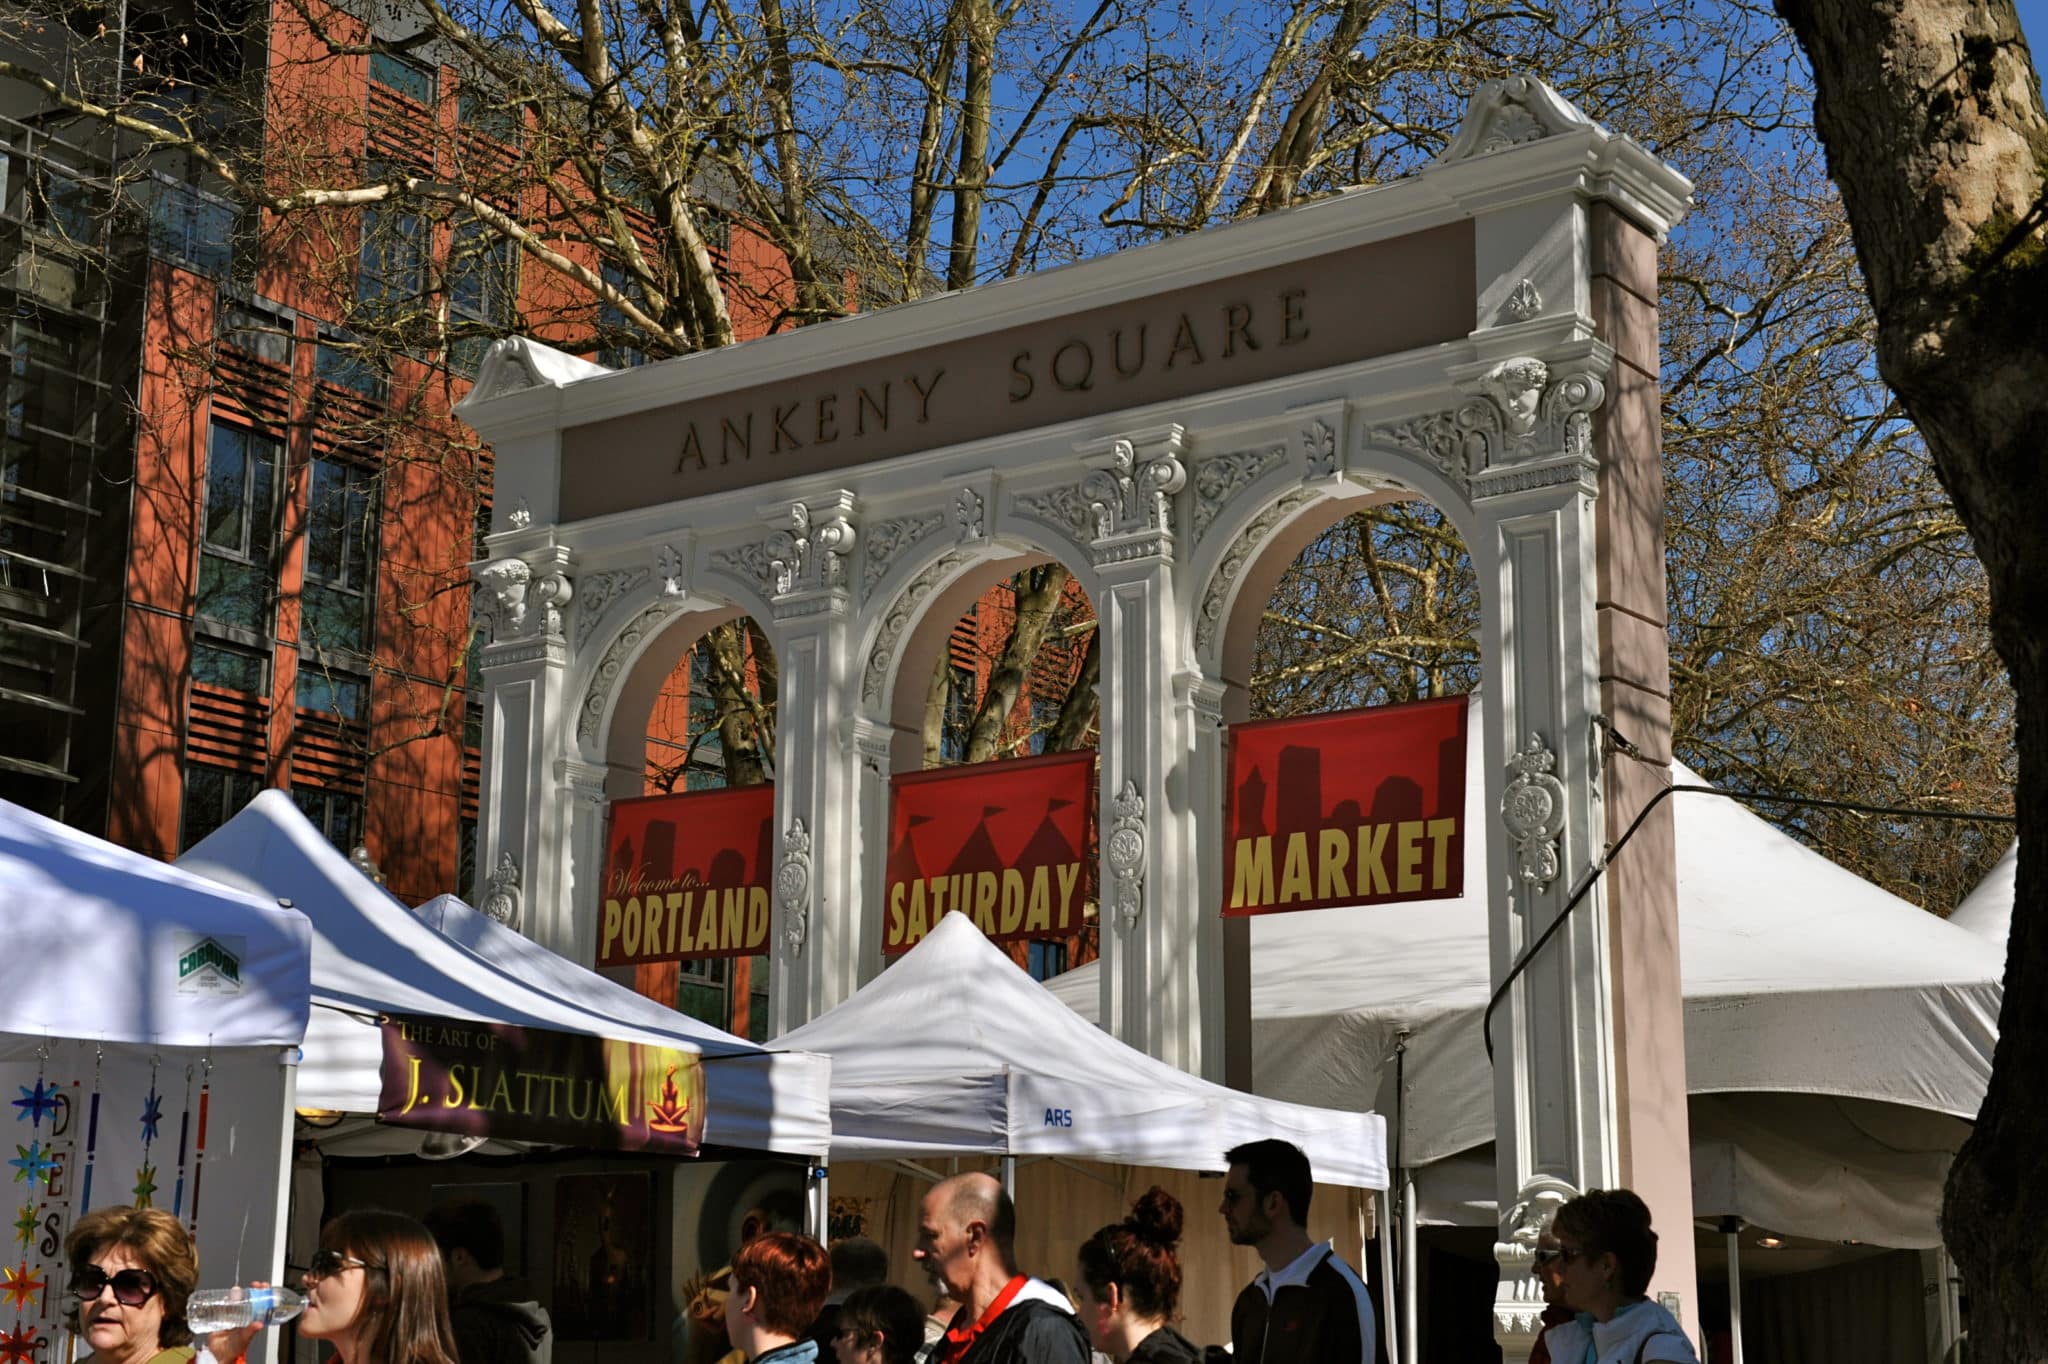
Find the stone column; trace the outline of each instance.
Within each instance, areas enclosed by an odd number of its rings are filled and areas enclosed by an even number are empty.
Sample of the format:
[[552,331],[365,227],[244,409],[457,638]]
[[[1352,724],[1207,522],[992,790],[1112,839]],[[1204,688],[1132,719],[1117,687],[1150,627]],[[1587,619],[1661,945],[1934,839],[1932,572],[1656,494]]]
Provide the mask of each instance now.
[[853,634],[850,560],[857,536],[852,495],[843,493],[789,506],[787,527],[766,542],[778,676],[774,781],[777,837],[771,937],[770,1036],[779,1035],[844,1000],[858,987],[858,953],[864,944],[860,826],[862,762],[853,731],[859,674]]
[[568,692],[569,647],[564,636],[564,613],[572,595],[573,554],[549,535],[539,544],[476,565],[474,608],[489,635],[479,654],[485,694],[479,863],[478,909],[577,960],[569,854],[574,807],[557,771],[556,757],[573,753],[574,700]]
[[[1672,751],[1660,421],[1656,237],[1610,204],[1590,208],[1591,312],[1600,337],[1615,348],[1606,401],[1592,428],[1602,494],[1596,506],[1599,705],[1619,738],[1604,745],[1602,770],[1607,840],[1618,839],[1657,792],[1670,784]],[[1620,1181],[1644,1197],[1658,1226],[1672,1229],[1691,1216],[1692,1195],[1673,811],[1672,797],[1654,810],[1605,876],[1614,985],[1615,1080],[1621,1141]],[[1689,1327],[1697,1321],[1695,1255],[1690,1235],[1663,1235],[1651,1294],[1678,1293]]]
[[1181,427],[1166,426],[1127,435],[1081,452],[1091,470],[1081,487],[1095,521],[1091,554],[1096,572],[1098,627],[1102,632],[1099,933],[1102,1025],[1120,1040],[1198,1075],[1220,1064],[1221,1038],[1205,1036],[1201,960],[1221,961],[1219,926],[1199,903],[1191,766],[1195,727],[1194,675],[1183,666],[1182,624],[1175,593],[1174,496],[1186,482]]
[[[1572,888],[1605,846],[1594,721],[1599,706],[1594,581],[1596,472],[1589,414],[1601,404],[1609,356],[1604,346],[1588,341],[1552,349],[1547,360],[1524,355],[1478,365],[1458,376],[1472,397],[1454,416],[1484,543],[1472,547],[1478,563],[1494,562],[1500,588],[1484,619],[1486,805],[1499,816],[1488,825],[1492,980],[1503,981],[1518,955],[1560,914]],[[1605,887],[1599,885],[1517,980],[1492,1019],[1499,1207],[1503,1210],[1496,1334],[1508,1359],[1524,1358],[1543,1305],[1529,1272],[1535,1237],[1557,1207],[1579,1190],[1618,1182],[1622,1155],[1614,1087],[1614,1026]]]

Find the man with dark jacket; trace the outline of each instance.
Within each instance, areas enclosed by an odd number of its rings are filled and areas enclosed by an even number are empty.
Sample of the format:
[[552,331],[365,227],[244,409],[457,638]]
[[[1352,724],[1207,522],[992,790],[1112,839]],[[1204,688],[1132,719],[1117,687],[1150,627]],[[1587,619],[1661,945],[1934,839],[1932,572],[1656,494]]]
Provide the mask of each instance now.
[[1066,1297],[1044,1282],[1017,1272],[1014,1266],[1015,1209],[999,1181],[981,1172],[942,1180],[927,1193],[920,1207],[919,1233],[913,1255],[939,1288],[962,1305],[926,1358],[926,1364],[1090,1364],[1091,1353],[1085,1332]]
[[1287,1142],[1269,1139],[1242,1145],[1226,1153],[1228,1170],[1220,1209],[1233,1244],[1255,1247],[1266,1266],[1235,1300],[1231,1320],[1234,1364],[1367,1364],[1376,1358],[1374,1315],[1368,1292],[1357,1273],[1335,1255],[1332,1244],[1312,1242],[1305,1229],[1313,1183],[1306,1154]]
[[551,1364],[553,1333],[550,1319],[523,1280],[504,1274],[504,1231],[498,1215],[488,1204],[471,1200],[436,1207],[424,1220],[440,1248],[448,1281],[452,1325],[461,1364]]

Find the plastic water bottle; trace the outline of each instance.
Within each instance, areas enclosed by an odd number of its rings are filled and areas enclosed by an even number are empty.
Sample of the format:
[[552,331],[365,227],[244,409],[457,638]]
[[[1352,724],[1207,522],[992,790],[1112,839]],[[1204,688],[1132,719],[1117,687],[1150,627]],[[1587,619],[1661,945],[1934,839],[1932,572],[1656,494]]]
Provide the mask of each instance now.
[[239,1287],[197,1290],[189,1295],[186,1312],[187,1321],[195,1337],[253,1325],[276,1325],[291,1320],[303,1310],[304,1300],[300,1294],[287,1287],[278,1286]]

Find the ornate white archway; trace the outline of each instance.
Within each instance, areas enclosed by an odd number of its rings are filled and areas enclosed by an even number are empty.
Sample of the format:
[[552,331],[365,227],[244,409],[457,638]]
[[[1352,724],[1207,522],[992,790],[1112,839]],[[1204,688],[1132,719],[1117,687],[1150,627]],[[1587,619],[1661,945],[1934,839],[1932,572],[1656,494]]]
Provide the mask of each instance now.
[[[497,521],[477,579],[490,593],[484,858],[517,874],[523,928],[587,960],[604,799],[625,789],[609,729],[671,621],[745,609],[763,626],[780,662],[778,861],[771,1012],[778,1032],[842,1000],[875,968],[888,778],[907,739],[895,690],[919,626],[1003,558],[1057,556],[1089,589],[1102,633],[1103,1021],[1124,1040],[1197,1073],[1225,1079],[1234,992],[1221,904],[1222,726],[1231,709],[1231,643],[1307,530],[1373,497],[1428,497],[1465,537],[1482,589],[1489,873],[1495,977],[1560,910],[1570,886],[1663,779],[1668,751],[1655,316],[1657,241],[1685,209],[1686,182],[1645,152],[1591,124],[1540,83],[1489,85],[1442,162],[1410,179],[1106,260],[634,371],[610,374],[523,340],[499,344],[461,412],[497,450]],[[1669,826],[1653,827],[1511,992],[1496,1026],[1501,1207],[1544,1209],[1529,1190],[1631,1183],[1671,1227],[1690,1220]],[[1671,1236],[1658,1280],[1691,1298],[1690,1239]],[[1518,1274],[1500,1311],[1509,1342],[1539,1306]],[[1610,761],[1597,738],[1605,715],[1649,760]],[[1531,1231],[1511,1219],[1500,1240],[1503,1263],[1525,1271]]]

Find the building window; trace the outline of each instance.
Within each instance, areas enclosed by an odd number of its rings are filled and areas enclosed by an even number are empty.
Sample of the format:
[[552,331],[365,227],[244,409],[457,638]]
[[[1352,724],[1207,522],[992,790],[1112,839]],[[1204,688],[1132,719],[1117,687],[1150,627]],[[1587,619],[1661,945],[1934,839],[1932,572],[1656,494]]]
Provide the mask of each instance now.
[[268,694],[268,654],[215,641],[195,640],[192,653],[191,674],[195,682],[224,689],[260,695]]
[[[600,302],[597,320],[602,343],[597,352],[597,363],[615,369],[636,367],[647,362],[648,356],[639,348],[625,342],[635,334],[635,324],[629,322],[623,310],[609,301]],[[607,258],[601,264],[601,277],[606,285],[639,306],[643,300],[642,291],[621,262]]]
[[730,963],[729,959],[701,959],[680,961],[676,1008],[679,1012],[722,1029],[730,1027],[729,996]]
[[291,792],[292,801],[314,826],[337,848],[346,854],[362,843],[362,800],[360,795],[339,791],[306,787],[294,787]]
[[515,106],[508,105],[502,96],[493,98],[491,92],[476,84],[465,84],[457,94],[457,119],[461,127],[484,137],[509,145],[517,145],[521,126],[520,110]]
[[457,371],[474,375],[489,345],[512,326],[516,289],[517,258],[513,243],[474,220],[458,226],[454,233],[448,270],[449,364]]
[[[389,322],[401,319],[405,306],[416,303],[424,292],[430,240],[430,223],[416,211],[386,202],[366,208],[359,217],[361,237],[357,297],[370,316]],[[372,178],[389,174],[388,167],[372,167]]]
[[260,775],[192,764],[186,768],[181,815],[180,852],[188,850],[232,818],[263,789]]
[[243,428],[216,423],[211,428],[206,477],[206,495],[197,598],[197,614],[216,623],[246,631],[258,639],[267,639],[270,629],[274,577],[271,564],[275,532],[275,504],[280,447],[278,442]]
[[976,709],[976,674],[971,668],[955,663],[948,667],[947,693],[943,713],[940,758],[943,764],[956,764],[966,761],[970,732]]
[[1035,940],[1027,943],[1027,972],[1034,980],[1047,981],[1065,972],[1067,968],[1067,945],[1063,942]]
[[154,174],[136,183],[130,192],[147,217],[150,253],[215,278],[227,278],[232,272],[238,215],[234,206],[193,187]]
[[436,99],[437,71],[394,53],[380,51],[371,53],[369,61],[369,78],[374,83],[423,105],[432,106]]
[[378,522],[374,472],[355,462],[317,456],[312,463],[307,526],[302,632],[322,657],[338,653],[363,657],[370,652],[373,606],[372,588],[377,548]]
[[300,709],[329,714],[348,722],[363,723],[367,720],[368,679],[361,675],[307,663],[298,672],[295,685],[295,704]]
[[316,343],[314,369],[316,379],[374,398],[381,398],[383,394],[383,379],[357,342],[324,338]]
[[769,990],[770,958],[763,956],[751,958],[748,1024],[746,1032],[749,1040],[759,1043],[768,1041],[769,1023]]
[[457,876],[455,894],[464,900],[477,895],[477,870],[478,822],[476,818],[464,817],[458,820]]

